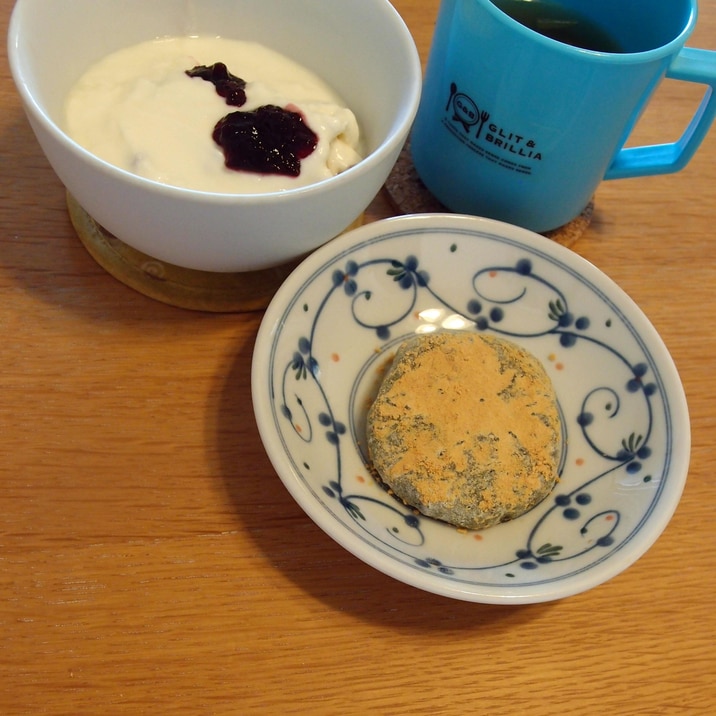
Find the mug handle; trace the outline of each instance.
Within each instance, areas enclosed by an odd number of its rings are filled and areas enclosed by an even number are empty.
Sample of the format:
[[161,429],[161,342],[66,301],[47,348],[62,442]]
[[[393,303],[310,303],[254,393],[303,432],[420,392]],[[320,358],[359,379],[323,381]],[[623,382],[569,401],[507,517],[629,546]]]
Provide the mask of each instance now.
[[666,72],[667,78],[703,84],[707,85],[707,89],[698,109],[682,136],[677,142],[658,145],[624,148],[617,153],[605,175],[605,179],[614,179],[679,172],[691,159],[707,133],[716,115],[716,51],[688,48],[683,48]]

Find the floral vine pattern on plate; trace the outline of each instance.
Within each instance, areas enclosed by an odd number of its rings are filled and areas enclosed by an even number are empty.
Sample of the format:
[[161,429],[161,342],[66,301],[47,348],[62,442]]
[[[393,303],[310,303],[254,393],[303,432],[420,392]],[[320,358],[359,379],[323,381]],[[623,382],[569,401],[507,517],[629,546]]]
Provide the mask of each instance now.
[[[292,357],[283,372],[279,397],[281,414],[304,443],[327,440],[335,457],[334,477],[321,487],[328,500],[336,500],[358,527],[388,550],[406,557],[414,566],[448,575],[499,569],[507,578],[516,577],[515,568],[529,572],[594,553],[590,558],[596,561],[611,548],[623,515],[618,504],[611,504],[611,478],[647,484],[653,479],[648,469],[653,421],[652,398],[659,392],[645,357],[633,363],[593,329],[593,319],[587,312],[595,307],[572,307],[561,289],[534,271],[532,258],[521,258],[512,265],[487,266],[471,275],[470,297],[465,305],[454,305],[433,286],[430,274],[413,255],[402,258],[374,258],[361,263],[348,258],[342,267],[333,270],[330,286],[320,301],[308,333],[300,337]],[[430,553],[424,525],[433,521],[411,510],[387,493],[367,494],[347,490],[344,478],[344,450],[354,448],[346,418],[337,415],[321,381],[322,371],[316,348],[317,332],[325,309],[333,301],[349,301],[351,320],[363,330],[371,332],[382,346],[400,339],[406,323],[412,321],[420,295],[451,314],[462,317],[466,328],[496,333],[514,339],[538,340],[576,361],[598,352],[601,382],[589,387],[583,396],[566,396],[572,403],[562,412],[566,439],[563,449],[563,465],[574,444],[588,455],[590,464],[599,467],[566,493],[557,487],[541,505],[524,544],[498,563],[450,564]],[[381,285],[362,286],[362,275],[369,267],[371,276],[382,276],[391,300],[378,295]],[[380,301],[381,311],[371,314],[370,303]],[[598,430],[607,420],[611,430]],[[305,408],[309,405],[321,405],[318,411]],[[390,305],[390,319],[386,321],[386,305]],[[530,311],[515,310],[528,304]],[[564,540],[566,524],[570,538]],[[368,519],[380,512],[380,519]],[[311,400],[301,397],[315,393]]]

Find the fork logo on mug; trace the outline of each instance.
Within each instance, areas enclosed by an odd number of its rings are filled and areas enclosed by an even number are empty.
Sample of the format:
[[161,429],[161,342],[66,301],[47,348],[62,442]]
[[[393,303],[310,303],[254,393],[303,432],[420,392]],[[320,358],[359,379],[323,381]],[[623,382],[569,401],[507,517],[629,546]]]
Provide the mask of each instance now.
[[450,90],[445,109],[447,115],[442,122],[456,138],[479,155],[506,168],[525,174],[532,174],[532,162],[542,161],[542,154],[537,149],[537,145],[535,141],[517,133],[509,131],[494,123],[488,123],[491,117],[490,112],[480,109],[476,103],[469,95],[458,91],[458,85],[453,82],[450,86]]

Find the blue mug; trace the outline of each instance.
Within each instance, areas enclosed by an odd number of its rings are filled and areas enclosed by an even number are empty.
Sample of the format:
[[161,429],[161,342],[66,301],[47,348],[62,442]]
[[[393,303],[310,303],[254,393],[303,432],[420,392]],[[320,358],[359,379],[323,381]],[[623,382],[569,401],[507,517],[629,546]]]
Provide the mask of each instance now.
[[[706,134],[716,114],[716,52],[683,47],[698,17],[696,0],[479,0],[442,0],[425,76],[422,99],[412,132],[411,147],[414,166],[429,191],[451,211],[490,217],[542,232],[564,225],[585,209],[601,180],[676,172],[685,167]],[[707,85],[703,100],[680,140],[670,144],[624,148],[627,138],[657,85],[665,77]],[[549,37],[550,26],[585,30],[587,37]],[[514,19],[527,5],[541,17]],[[593,41],[591,50],[567,43]]]

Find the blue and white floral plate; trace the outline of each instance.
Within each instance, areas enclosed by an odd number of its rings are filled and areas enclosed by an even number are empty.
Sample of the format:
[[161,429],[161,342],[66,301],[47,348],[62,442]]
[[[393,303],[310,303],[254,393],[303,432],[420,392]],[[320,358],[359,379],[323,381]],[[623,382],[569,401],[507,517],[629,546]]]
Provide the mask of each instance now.
[[[281,480],[305,512],[332,538],[363,561],[401,581],[431,592],[467,601],[516,604],[553,600],[587,590],[617,575],[644,554],[665,528],[680,499],[687,473],[690,451],[690,428],[685,395],[673,361],[654,327],[629,297],[595,267],[563,247],[523,229],[481,218],[437,214],[400,217],[367,225],[339,237],[312,254],[289,277],[268,307],[256,341],[252,372],[252,391],[256,418],[264,446]],[[387,493],[370,475],[364,437],[366,410],[396,346],[411,334],[440,329],[460,329],[498,334],[523,345],[544,363],[556,387],[565,431],[560,482],[549,497],[522,517],[478,532],[462,530],[415,513]]]

